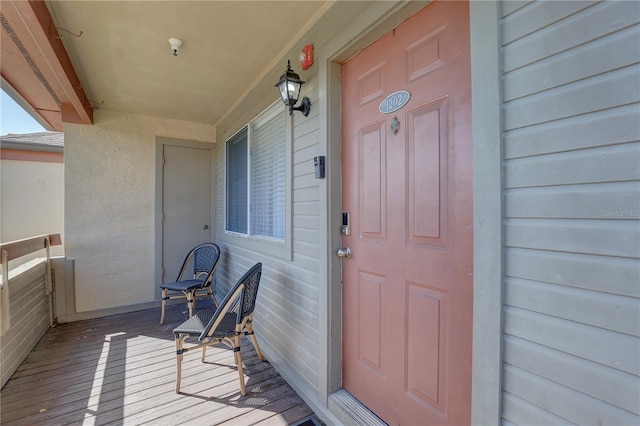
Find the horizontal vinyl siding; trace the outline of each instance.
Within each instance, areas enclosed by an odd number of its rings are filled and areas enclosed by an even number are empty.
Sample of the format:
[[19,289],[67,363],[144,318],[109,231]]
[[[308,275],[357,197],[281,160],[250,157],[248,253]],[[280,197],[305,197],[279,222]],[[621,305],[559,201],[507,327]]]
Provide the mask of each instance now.
[[[319,337],[319,240],[319,211],[320,207],[318,183],[314,176],[313,157],[318,156],[318,78],[305,75],[307,83],[303,86],[301,96],[309,96],[313,105],[308,118],[296,111],[292,117],[292,164],[287,165],[292,174],[289,203],[292,202],[292,253],[291,260],[270,254],[268,248],[238,244],[238,237],[225,234],[224,213],[225,164],[224,143],[218,148],[216,169],[217,177],[216,199],[217,213],[216,235],[222,250],[222,254],[218,270],[219,292],[224,294],[243,272],[257,261],[263,262],[263,275],[260,287],[254,323],[259,341],[263,342],[277,353],[265,354],[287,363],[288,377],[294,377],[297,385],[307,389],[316,390],[319,385],[318,371]],[[238,129],[224,129],[224,125],[218,129],[231,134]],[[278,95],[274,88],[269,94],[274,100]],[[222,143],[227,138],[220,137]]]
[[501,19],[503,84],[504,260],[503,398],[502,413],[504,425],[540,425],[587,424],[628,425],[640,423],[640,48],[640,3],[630,2],[555,1],[551,2],[503,2]]

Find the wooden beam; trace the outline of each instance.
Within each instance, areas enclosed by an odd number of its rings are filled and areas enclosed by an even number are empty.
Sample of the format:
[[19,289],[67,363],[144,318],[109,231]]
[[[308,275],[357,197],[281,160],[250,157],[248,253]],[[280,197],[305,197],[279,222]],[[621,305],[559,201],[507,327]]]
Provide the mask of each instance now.
[[[50,242],[50,246],[58,245],[62,245],[60,234],[47,234],[6,243],[0,245],[0,251],[5,250],[8,252],[8,260],[12,260],[36,251],[46,248],[46,244],[45,240],[48,238]],[[0,263],[2,263],[2,259],[0,256]]]
[[[27,61],[32,71],[29,76],[31,80],[31,87],[22,83],[19,88],[13,83],[14,89],[38,111],[38,104],[29,96],[33,91],[32,86],[45,86],[51,97],[55,99],[62,118],[69,117],[71,122],[83,124],[93,124],[93,110],[76,73],[44,1],[40,0],[3,0],[1,10],[3,22],[10,26],[12,33],[12,38],[19,41],[21,54],[29,57]],[[3,61],[6,53],[3,47]]]

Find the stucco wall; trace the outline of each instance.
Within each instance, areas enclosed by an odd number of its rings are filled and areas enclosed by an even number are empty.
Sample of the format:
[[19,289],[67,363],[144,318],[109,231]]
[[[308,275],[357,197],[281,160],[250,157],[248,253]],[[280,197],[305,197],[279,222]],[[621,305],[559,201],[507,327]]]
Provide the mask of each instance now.
[[[31,161],[20,161],[3,159],[0,165],[1,198],[0,203],[0,242],[7,242],[43,234],[63,233],[63,226],[64,168],[63,163]],[[50,255],[57,256],[65,254],[63,246],[52,246]],[[42,253],[36,253],[32,256],[19,259],[11,263],[12,267],[37,256],[42,256]],[[64,234],[61,241],[65,242]]]
[[65,124],[65,229],[67,258],[75,260],[76,311],[82,312],[149,302],[154,300],[155,224],[156,136],[160,136],[215,143],[215,127],[207,124],[181,121],[102,110],[97,110],[94,116],[94,125]]

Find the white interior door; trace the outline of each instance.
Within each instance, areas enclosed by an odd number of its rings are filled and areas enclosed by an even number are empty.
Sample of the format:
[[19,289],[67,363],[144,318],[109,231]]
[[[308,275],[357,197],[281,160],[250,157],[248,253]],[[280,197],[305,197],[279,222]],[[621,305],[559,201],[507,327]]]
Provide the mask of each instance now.
[[210,241],[211,237],[211,149],[181,146],[166,144],[163,147],[164,164],[163,169],[163,211],[162,238],[163,282],[170,282],[175,280],[179,272],[183,260],[189,250],[200,243]]

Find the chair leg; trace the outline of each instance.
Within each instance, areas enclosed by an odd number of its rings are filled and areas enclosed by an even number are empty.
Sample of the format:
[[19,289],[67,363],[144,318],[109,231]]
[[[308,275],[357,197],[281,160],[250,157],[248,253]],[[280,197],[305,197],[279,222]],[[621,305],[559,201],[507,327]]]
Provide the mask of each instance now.
[[244,375],[242,359],[240,349],[241,340],[241,336],[239,335],[234,337],[234,355],[238,369],[241,395],[245,397],[247,395]]
[[206,350],[207,346],[205,344],[202,349],[201,362],[204,362],[205,360],[206,354]]
[[165,313],[165,309],[167,297],[168,294],[167,289],[163,289],[162,292],[161,314],[161,316],[160,324],[164,324]]
[[176,393],[180,393],[181,379],[181,365],[183,357],[183,344],[188,336],[179,335],[175,340],[176,346]]
[[253,327],[251,322],[247,322],[246,326],[245,327],[252,342],[257,354],[260,361],[264,361],[264,358],[259,346],[258,343],[257,339],[254,332]]
[[217,301],[215,296],[215,292],[213,291],[211,286],[209,286],[208,291],[209,296],[211,297],[215,308],[219,307],[218,306]]
[[189,310],[189,318],[193,317],[193,313],[195,308],[195,289],[185,294],[187,298],[187,303]]

